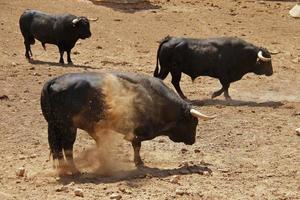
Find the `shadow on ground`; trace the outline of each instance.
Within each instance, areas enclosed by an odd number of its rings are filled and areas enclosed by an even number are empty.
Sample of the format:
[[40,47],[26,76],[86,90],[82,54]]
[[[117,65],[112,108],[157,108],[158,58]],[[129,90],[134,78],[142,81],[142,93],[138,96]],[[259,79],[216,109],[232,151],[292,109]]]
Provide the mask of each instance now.
[[205,174],[203,173],[211,174],[212,170],[206,166],[194,165],[184,166],[178,168],[170,169],[163,169],[147,167],[144,167],[140,169],[136,169],[127,171],[119,171],[115,172],[110,176],[104,176],[100,174],[96,173],[90,173],[82,174],[78,176],[65,176],[61,177],[59,181],[63,184],[67,184],[72,182],[79,183],[93,183],[97,184],[102,183],[113,183],[123,181],[131,181],[139,179],[157,177],[161,178],[165,178],[173,175],[192,174]]
[[189,101],[194,105],[199,106],[213,106],[217,105],[230,106],[241,106],[258,107],[271,107],[275,108],[285,105],[280,101],[273,101],[257,102],[251,101],[233,100],[228,100],[210,99],[205,99],[201,100],[193,100]]
[[57,62],[52,62],[37,60],[32,60],[32,58],[29,62],[30,64],[37,65],[48,65],[58,67],[74,67],[86,69],[99,69],[88,65],[84,65],[68,64],[61,64]]
[[161,6],[155,5],[150,2],[146,0],[134,3],[117,3],[106,0],[102,1],[96,0],[89,0],[95,5],[96,5],[108,7],[116,11],[127,13],[133,13],[141,11],[158,9],[162,7]]

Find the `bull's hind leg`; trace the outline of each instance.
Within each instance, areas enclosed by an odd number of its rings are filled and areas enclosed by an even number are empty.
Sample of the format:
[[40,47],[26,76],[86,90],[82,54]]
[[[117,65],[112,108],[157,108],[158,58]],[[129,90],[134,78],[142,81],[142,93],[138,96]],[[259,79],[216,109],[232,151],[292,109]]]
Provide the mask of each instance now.
[[73,175],[78,174],[80,173],[78,169],[76,167],[73,158],[73,146],[75,142],[77,133],[77,129],[73,127],[66,127],[62,129],[62,146],[68,165],[69,169]]
[[216,98],[214,97],[220,96],[224,91],[224,96],[226,100],[230,100],[231,98],[229,95],[229,94],[228,90],[230,85],[229,83],[225,83],[221,81],[222,87],[220,90],[216,91],[213,93],[211,98]]
[[172,79],[171,83],[172,83],[175,88],[177,92],[180,96],[182,99],[186,99],[186,97],[183,93],[180,87],[181,73],[182,72],[176,71],[171,71]]
[[[53,158],[55,168],[61,168],[63,164],[64,158],[63,159],[62,145],[62,141],[61,134],[59,129],[55,124],[50,122],[48,125],[48,140],[50,148],[51,153]],[[58,160],[58,164],[57,166],[57,162]]]
[[27,40],[24,41],[25,49],[25,55],[26,59],[30,60],[30,59],[32,55],[31,49],[30,46],[30,42]]

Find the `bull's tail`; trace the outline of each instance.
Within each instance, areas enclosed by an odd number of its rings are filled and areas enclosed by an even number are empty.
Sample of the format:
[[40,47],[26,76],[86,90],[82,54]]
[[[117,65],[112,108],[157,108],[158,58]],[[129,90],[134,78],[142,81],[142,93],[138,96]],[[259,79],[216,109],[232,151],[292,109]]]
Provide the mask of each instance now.
[[55,80],[56,79],[52,79],[44,84],[44,86],[42,90],[40,102],[41,106],[42,113],[44,117],[48,123],[48,141],[50,149],[50,154],[52,155],[54,162],[63,158],[62,149],[61,139],[60,130],[57,126],[55,122],[56,120],[54,114],[53,106],[52,103],[51,90],[51,86]]
[[160,77],[164,79],[165,78],[161,77],[159,67],[159,53],[163,44],[167,42],[171,39],[171,36],[167,35],[169,36],[167,36],[162,40],[160,42],[159,49],[158,47],[157,54],[156,67],[154,73],[154,77]]

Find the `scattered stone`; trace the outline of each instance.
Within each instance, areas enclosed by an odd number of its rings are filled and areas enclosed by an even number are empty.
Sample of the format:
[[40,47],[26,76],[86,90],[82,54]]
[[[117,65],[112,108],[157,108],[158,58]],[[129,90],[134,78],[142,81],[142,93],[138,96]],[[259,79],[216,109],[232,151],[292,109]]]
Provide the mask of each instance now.
[[76,55],[81,54],[77,51],[74,51],[73,54]]
[[1,95],[0,98],[0,100],[9,100],[8,96],[6,95]]
[[178,175],[174,175],[170,180],[171,183],[178,184],[180,179],[180,176]]
[[196,153],[200,153],[201,151],[198,149],[194,149],[195,154]]
[[19,177],[24,177],[25,175],[25,168],[24,167],[20,167],[16,172],[16,175]]
[[187,152],[188,150],[186,148],[182,148],[181,150],[181,154],[182,152],[183,154]]
[[296,131],[296,135],[300,136],[300,128],[298,128],[294,131]]
[[176,192],[175,190],[176,195],[180,195],[181,196],[187,194],[185,195],[190,195],[188,194],[190,193],[182,189],[176,189]]
[[29,70],[35,70],[35,67],[30,67]]
[[[69,187],[66,185],[64,185],[60,187],[55,190],[57,192],[68,192],[69,191]],[[75,192],[75,191],[74,190],[74,192]],[[75,195],[76,195],[76,194],[75,193]]]
[[36,158],[38,156],[36,154],[32,154],[31,156],[30,154],[30,158]]
[[120,200],[122,197],[120,194],[116,193],[113,193],[110,195],[110,199]]
[[35,72],[34,71],[33,76],[41,76],[41,74]]
[[210,176],[211,175],[209,171],[203,171],[203,175],[208,176]]
[[95,47],[98,49],[103,49],[103,47],[99,46]]
[[76,188],[75,190],[74,188],[74,192],[75,196],[83,197],[84,196],[83,193],[82,189],[78,188]]
[[295,18],[300,18],[300,4],[296,4],[289,12],[290,15]]
[[159,139],[158,142],[161,143],[165,143],[165,140],[163,139]]
[[14,62],[11,63],[12,66],[16,66],[18,64]]
[[292,59],[292,62],[295,63],[299,63],[300,61],[300,59],[299,58],[296,58]]

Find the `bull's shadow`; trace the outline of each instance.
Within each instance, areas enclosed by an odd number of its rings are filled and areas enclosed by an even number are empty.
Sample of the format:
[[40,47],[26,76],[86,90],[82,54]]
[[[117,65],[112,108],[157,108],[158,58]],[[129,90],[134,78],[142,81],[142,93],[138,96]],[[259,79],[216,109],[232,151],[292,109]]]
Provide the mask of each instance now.
[[84,65],[68,64],[61,64],[57,62],[51,62],[47,61],[35,60],[31,59],[30,61],[29,59],[29,63],[35,65],[48,65],[56,67],[74,67],[86,69],[99,69],[88,65]]
[[122,3],[122,1],[118,2],[109,1],[109,0],[104,1],[94,0],[89,0],[95,5],[96,5],[108,7],[116,11],[127,13],[133,13],[146,10],[150,10],[157,9],[161,8],[161,6],[155,5],[148,1],[148,0],[133,2],[135,3]]
[[229,100],[211,99],[204,99],[202,100],[190,100],[191,104],[197,106],[213,106],[217,105],[230,106],[239,106],[258,107],[270,107],[275,108],[285,105],[280,101],[274,101],[256,102],[252,101],[234,100]]
[[205,165],[197,165],[183,166],[178,168],[168,169],[163,169],[147,167],[144,167],[140,169],[136,169],[127,171],[120,171],[114,172],[112,176],[104,176],[97,173],[90,173],[82,174],[78,176],[64,176],[59,179],[60,182],[65,185],[72,182],[85,184],[83,183],[92,183],[96,184],[105,183],[114,183],[122,181],[128,181],[128,182],[140,179],[147,178],[155,177],[160,178],[164,178],[175,175],[202,174],[206,173],[211,174],[212,170],[206,166],[211,164],[206,163]]

